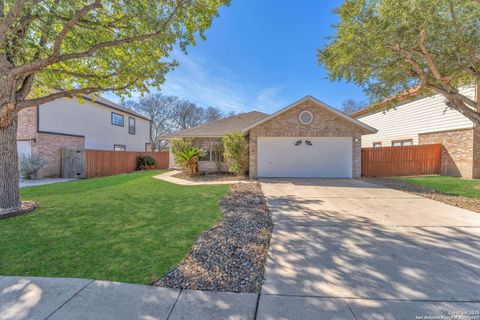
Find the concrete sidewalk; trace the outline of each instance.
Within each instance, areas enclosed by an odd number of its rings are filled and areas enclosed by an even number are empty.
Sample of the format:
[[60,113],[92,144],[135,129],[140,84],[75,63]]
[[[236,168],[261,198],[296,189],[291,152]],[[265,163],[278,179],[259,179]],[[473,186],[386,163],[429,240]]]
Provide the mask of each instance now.
[[20,188],[30,187],[46,185],[52,184],[69,182],[78,180],[79,179],[65,178],[44,178],[46,179],[30,180],[20,180],[19,183]]
[[254,318],[258,295],[254,294],[191,291],[105,281],[97,281],[82,279],[22,277],[0,277],[0,320],[18,320],[22,319],[37,320],[49,319],[54,320],[100,319],[123,320],[141,319],[145,320],[182,319],[208,319],[217,320],[230,319],[241,320]]
[[230,180],[208,181],[191,181],[179,178],[173,176],[181,172],[177,170],[172,170],[153,177],[153,178],[180,185],[192,186],[205,185],[228,185],[240,183],[248,183],[251,181],[245,180]]
[[[213,292],[191,291],[105,281],[97,281],[81,279],[22,277],[0,277],[0,320],[42,320],[46,319],[57,320],[135,320],[193,319],[204,320],[243,320],[260,319],[264,320],[285,319],[318,319],[322,320],[339,319],[353,320],[368,319],[478,319],[476,312],[480,312],[480,303],[401,300],[332,298],[315,296],[286,296],[280,295]],[[452,315],[467,315],[456,318]]]

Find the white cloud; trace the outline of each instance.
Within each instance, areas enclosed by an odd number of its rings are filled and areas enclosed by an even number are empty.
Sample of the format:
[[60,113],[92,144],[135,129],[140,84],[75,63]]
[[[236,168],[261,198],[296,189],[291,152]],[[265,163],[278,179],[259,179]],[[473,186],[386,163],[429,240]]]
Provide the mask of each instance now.
[[[161,86],[161,93],[168,95],[174,95],[191,101],[206,107],[210,106],[217,107],[226,112],[233,111],[237,113],[255,110],[269,113],[273,112],[286,105],[287,101],[281,96],[284,92],[285,86],[274,85],[266,87],[262,87],[240,79],[229,69],[214,62],[204,60],[200,58],[194,58],[180,51],[176,51],[171,55],[179,62],[179,66],[168,74],[167,73],[166,80]],[[102,96],[108,99],[119,102],[120,98],[113,93],[107,93]],[[140,97],[140,94],[133,93],[131,98],[125,99],[136,99]]]
[[278,108],[284,101],[281,96],[284,87],[278,86],[274,86],[260,89],[257,85],[247,84],[239,79],[229,70],[221,66],[182,54],[176,56],[179,63],[179,67],[166,76],[166,81],[162,86],[161,91],[166,94],[179,96],[205,106],[212,106],[220,108],[226,112],[231,111],[240,112],[253,110],[266,111],[270,111],[273,107]]

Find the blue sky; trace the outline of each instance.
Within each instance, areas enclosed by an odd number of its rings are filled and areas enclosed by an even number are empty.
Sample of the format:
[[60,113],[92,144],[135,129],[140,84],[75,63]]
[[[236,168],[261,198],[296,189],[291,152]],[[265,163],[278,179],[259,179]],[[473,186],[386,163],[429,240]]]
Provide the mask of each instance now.
[[[341,4],[340,0],[319,1],[315,0],[232,0],[231,5],[220,10],[220,16],[216,18],[212,26],[206,33],[207,39],[190,48],[186,56],[177,51],[174,56],[181,65],[167,75],[166,80],[161,89],[162,93],[181,97],[205,106],[219,107],[226,112],[232,111],[239,112],[255,110],[271,113],[307,95],[311,95],[335,107],[339,107],[345,99],[352,98],[358,101],[368,101],[361,89],[355,85],[342,82],[330,82],[326,77],[326,70],[317,63],[317,49],[325,43],[324,37],[334,34],[331,25],[339,19],[331,10]],[[116,97],[110,94],[105,97],[119,101]]]

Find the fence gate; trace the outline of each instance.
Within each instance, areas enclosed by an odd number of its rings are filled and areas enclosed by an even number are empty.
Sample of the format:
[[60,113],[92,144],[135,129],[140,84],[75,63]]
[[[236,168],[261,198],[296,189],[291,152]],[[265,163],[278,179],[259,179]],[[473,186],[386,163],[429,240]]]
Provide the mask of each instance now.
[[67,178],[85,178],[85,171],[84,167],[85,159],[85,154],[83,149],[62,149],[62,177]]
[[396,176],[423,175],[440,174],[441,168],[442,144],[431,144],[429,145],[421,145],[398,147],[362,148],[362,176],[371,177],[387,177]]

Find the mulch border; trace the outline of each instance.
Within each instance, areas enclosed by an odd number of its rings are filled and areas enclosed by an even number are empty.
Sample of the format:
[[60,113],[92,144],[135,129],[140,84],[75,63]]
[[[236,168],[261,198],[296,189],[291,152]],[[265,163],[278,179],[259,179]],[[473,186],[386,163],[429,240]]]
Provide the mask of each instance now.
[[40,207],[39,203],[36,201],[22,201],[21,205],[19,207],[11,209],[0,209],[0,220],[9,218],[26,214],[31,212]]

